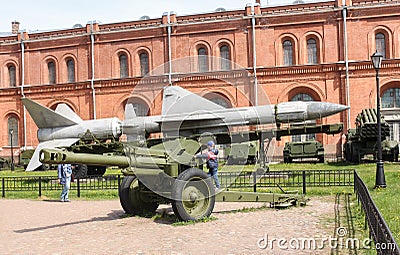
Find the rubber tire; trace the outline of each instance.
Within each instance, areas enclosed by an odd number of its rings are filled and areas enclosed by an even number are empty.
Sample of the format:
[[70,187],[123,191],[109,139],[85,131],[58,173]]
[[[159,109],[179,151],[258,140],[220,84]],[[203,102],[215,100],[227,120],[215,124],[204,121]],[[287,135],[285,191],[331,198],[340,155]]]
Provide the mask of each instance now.
[[125,176],[122,181],[119,191],[120,204],[126,213],[131,215],[148,216],[154,215],[157,209],[159,204],[156,202],[147,202],[143,201],[140,197],[139,188],[139,181],[136,176]]
[[106,168],[108,167],[102,166],[96,166],[91,165],[87,166],[87,175],[92,176],[103,176],[106,171]]
[[[183,221],[196,220],[206,217],[210,216],[214,208],[215,202],[215,190],[211,178],[203,171],[199,169],[195,168],[191,168],[184,171],[178,176],[173,184],[172,189],[172,207],[175,214],[179,219]],[[184,197],[183,194],[186,188],[195,189],[196,192],[206,199],[194,202],[186,200],[187,201],[183,201],[182,197]],[[189,207],[195,209],[199,209],[201,210],[194,213],[194,214],[188,211]],[[194,187],[193,184],[198,184]],[[199,207],[195,205],[200,205]]]
[[87,173],[88,169],[87,165],[83,164],[84,165],[76,165],[73,171],[74,175],[74,178],[76,179],[80,178],[79,179],[87,178]]

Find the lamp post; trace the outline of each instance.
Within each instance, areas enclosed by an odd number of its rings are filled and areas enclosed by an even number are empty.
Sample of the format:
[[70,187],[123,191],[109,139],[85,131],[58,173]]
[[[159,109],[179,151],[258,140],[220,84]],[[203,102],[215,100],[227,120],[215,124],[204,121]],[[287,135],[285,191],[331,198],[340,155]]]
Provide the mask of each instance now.
[[377,107],[377,127],[378,131],[377,138],[377,160],[376,173],[375,188],[385,188],[386,184],[384,172],[384,164],[382,160],[382,143],[381,124],[380,101],[380,97],[379,74],[379,70],[381,67],[383,56],[382,54],[376,51],[371,57],[372,62],[374,68],[376,72],[376,79]]
[[10,137],[11,141],[10,139],[11,151],[11,167],[10,165],[11,171],[14,171],[14,164],[13,149],[13,131],[14,133],[13,129],[10,129]]

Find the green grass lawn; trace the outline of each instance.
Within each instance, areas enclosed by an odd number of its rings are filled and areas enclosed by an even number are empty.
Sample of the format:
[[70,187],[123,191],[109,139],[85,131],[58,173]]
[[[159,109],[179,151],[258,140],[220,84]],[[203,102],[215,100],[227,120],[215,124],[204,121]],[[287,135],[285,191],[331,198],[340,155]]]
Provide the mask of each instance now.
[[400,165],[396,164],[385,164],[384,168],[385,170],[385,176],[387,187],[384,189],[374,189],[375,183],[375,175],[376,165],[372,164],[367,165],[361,165],[359,170],[357,170],[360,176],[364,182],[367,186],[374,201],[379,210],[383,216],[393,235],[397,242],[400,243],[400,203],[399,205],[400,197]]

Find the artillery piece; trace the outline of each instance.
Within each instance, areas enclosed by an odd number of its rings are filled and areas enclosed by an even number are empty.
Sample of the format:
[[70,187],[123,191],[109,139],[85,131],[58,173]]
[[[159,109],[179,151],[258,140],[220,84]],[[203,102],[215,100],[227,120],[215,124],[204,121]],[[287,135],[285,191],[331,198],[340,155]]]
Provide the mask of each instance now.
[[[346,135],[346,140],[344,146],[344,154],[347,161],[355,163],[360,163],[361,160],[365,155],[370,154],[376,157],[377,147],[377,136],[378,132],[377,119],[377,114],[376,109],[363,109],[357,116],[355,123],[357,128],[353,129],[349,129]],[[397,141],[385,139],[390,136],[390,125],[381,117],[382,148],[383,160],[398,162],[399,146]]]
[[143,148],[124,143],[124,152],[120,154],[107,153],[101,154],[76,153],[57,149],[41,149],[39,156],[41,162],[57,164],[62,163],[77,163],[93,165],[119,166],[125,176],[120,186],[119,192],[120,202],[126,213],[134,215],[143,215],[154,214],[159,204],[172,204],[173,211],[178,218],[183,221],[194,220],[209,216],[212,212],[216,201],[233,202],[268,202],[273,206],[288,206],[298,204],[305,204],[304,196],[296,194],[282,194],[229,191],[225,189],[219,190],[216,194],[211,178],[202,170],[196,167],[194,156],[200,149],[200,144],[195,140],[183,138],[179,138],[157,144],[149,148]]

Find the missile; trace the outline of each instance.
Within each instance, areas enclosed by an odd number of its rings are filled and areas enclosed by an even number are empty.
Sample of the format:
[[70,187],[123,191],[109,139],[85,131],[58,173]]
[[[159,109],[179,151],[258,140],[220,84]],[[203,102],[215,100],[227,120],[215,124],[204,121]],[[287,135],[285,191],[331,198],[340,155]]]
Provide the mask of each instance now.
[[132,104],[127,104],[125,110],[125,120],[121,121],[117,118],[112,118],[92,120],[83,120],[65,104],[59,104],[54,111],[28,98],[24,98],[21,100],[39,129],[37,135],[39,143],[27,167],[27,171],[31,171],[40,166],[39,153],[42,148],[51,149],[70,146],[80,140],[88,132],[99,140],[111,138],[118,139],[122,134],[126,134],[128,142],[143,139],[145,133],[151,133],[162,132],[165,137],[189,136],[195,134],[225,132],[235,126],[244,126],[264,124],[301,122],[323,118],[346,110],[348,107],[343,105],[324,102],[304,102],[300,101],[280,103],[276,105],[267,105],[250,107],[230,108],[225,108],[211,101],[177,86],[168,86],[163,89],[162,115],[138,117],[135,113]]

